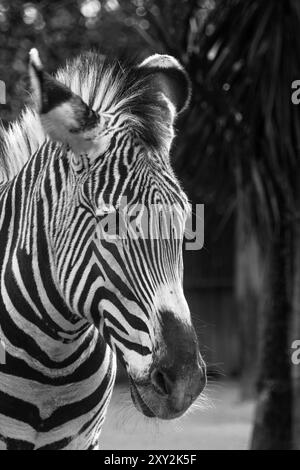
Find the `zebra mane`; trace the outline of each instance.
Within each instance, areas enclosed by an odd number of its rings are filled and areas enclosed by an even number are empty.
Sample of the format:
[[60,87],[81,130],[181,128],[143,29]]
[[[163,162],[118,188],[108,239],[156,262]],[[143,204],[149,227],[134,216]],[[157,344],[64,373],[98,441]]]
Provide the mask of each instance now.
[[[149,148],[162,150],[169,146],[165,143],[170,140],[170,127],[162,106],[162,98],[153,85],[151,76],[141,74],[137,66],[123,66],[117,61],[110,63],[104,59],[102,55],[95,52],[87,52],[70,61],[56,73],[55,78],[67,86],[97,112],[111,113],[118,112],[125,113],[130,122],[132,130],[136,131],[145,142]],[[29,159],[44,142],[47,137],[42,127],[39,116],[32,105],[28,105],[24,110],[18,120],[10,125],[8,129],[0,128],[0,183],[6,182],[16,176]]]

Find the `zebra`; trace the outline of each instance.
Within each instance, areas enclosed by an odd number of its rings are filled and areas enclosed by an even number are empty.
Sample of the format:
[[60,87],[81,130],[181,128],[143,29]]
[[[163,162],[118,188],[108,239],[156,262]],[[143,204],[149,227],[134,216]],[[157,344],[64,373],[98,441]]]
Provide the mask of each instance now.
[[[98,450],[99,438],[115,382],[117,357],[127,372],[132,400],[138,410],[148,418],[169,420],[182,416],[206,386],[206,369],[183,290],[183,270],[182,247],[185,225],[190,209],[189,201],[173,171],[170,160],[171,145],[175,135],[175,119],[189,104],[191,93],[190,81],[184,67],[173,56],[154,54],[138,64],[124,66],[117,61],[111,63],[96,52],[85,52],[68,62],[53,77],[45,71],[37,50],[32,48],[29,55],[29,70],[32,104],[28,104],[18,120],[0,134],[1,149],[0,154],[0,336],[5,348],[6,363],[0,365],[0,448],[11,450]],[[163,221],[171,206],[177,208],[176,237],[99,237],[99,228],[107,215],[118,214],[124,196],[133,208],[139,204],[150,209],[149,217],[155,218],[158,212]],[[154,207],[161,207],[156,214]]]

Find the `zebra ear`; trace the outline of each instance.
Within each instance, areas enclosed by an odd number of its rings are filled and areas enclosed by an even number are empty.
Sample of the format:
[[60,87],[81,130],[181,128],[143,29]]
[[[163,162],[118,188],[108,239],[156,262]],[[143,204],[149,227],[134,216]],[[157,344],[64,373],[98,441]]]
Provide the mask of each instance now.
[[151,75],[153,78],[153,85],[158,91],[162,93],[166,101],[171,112],[172,122],[176,116],[188,107],[191,97],[191,83],[187,73],[180,63],[173,56],[156,54],[144,60],[139,66],[139,70],[145,75]]
[[36,108],[40,115],[40,118],[45,131],[51,139],[61,142],[70,146],[75,153],[79,154],[90,151],[93,146],[94,140],[98,129],[99,117],[94,111],[85,104],[79,96],[75,94],[67,87],[53,78],[43,70],[37,49],[32,49],[30,53],[29,72],[33,97]]

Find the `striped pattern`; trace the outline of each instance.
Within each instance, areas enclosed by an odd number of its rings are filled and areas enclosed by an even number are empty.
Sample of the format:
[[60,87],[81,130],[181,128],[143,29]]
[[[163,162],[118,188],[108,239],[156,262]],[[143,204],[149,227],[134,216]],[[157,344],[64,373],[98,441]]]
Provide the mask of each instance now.
[[[164,305],[176,307],[183,304],[181,246],[185,221],[189,210],[187,200],[171,169],[168,154],[173,132],[162,123],[150,132],[161,132],[157,139],[140,139],[145,123],[139,122],[140,112],[137,105],[135,115],[130,115],[126,102],[134,104],[139,91],[137,87],[131,89],[130,94],[124,95],[126,86],[114,68],[105,68],[95,56],[87,55],[58,73],[58,79],[69,86],[98,112],[107,113],[109,139],[105,149],[100,155],[76,155],[66,146],[47,139],[36,112],[28,109],[19,123],[14,124],[8,132],[2,132],[2,154],[0,196],[0,334],[6,348],[6,364],[0,366],[0,449],[88,449],[96,447],[115,379],[117,352],[132,379],[141,378],[149,371],[154,350],[162,346],[159,313]],[[157,207],[170,208],[175,205],[179,220],[179,235],[170,240],[103,239],[99,237],[99,226],[108,210],[118,213],[121,199],[126,196],[131,208],[144,204],[153,219],[157,218]],[[173,299],[166,299],[166,291],[173,293]]]

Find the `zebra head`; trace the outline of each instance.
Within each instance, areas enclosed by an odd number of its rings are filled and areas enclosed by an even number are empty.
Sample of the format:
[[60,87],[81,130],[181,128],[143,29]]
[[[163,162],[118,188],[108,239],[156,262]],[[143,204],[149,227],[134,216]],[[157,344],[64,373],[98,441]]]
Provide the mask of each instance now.
[[[114,350],[126,369],[130,380],[132,398],[137,408],[146,416],[170,419],[182,415],[203,390],[206,380],[205,366],[200,354],[197,338],[183,291],[182,241],[189,208],[188,201],[171,168],[169,153],[174,134],[174,119],[188,104],[190,96],[189,76],[175,58],[164,55],[153,55],[138,66],[125,69],[119,65],[107,66],[97,54],[88,53],[71,62],[53,78],[44,72],[37,51],[31,53],[30,72],[33,95],[44,131],[58,146],[67,188],[59,188],[66,193],[71,189],[71,197],[65,206],[58,205],[56,217],[65,221],[61,230],[67,235],[56,234],[52,240],[57,278],[66,303],[72,312],[89,320],[99,329],[102,338]],[[120,229],[122,218],[124,232],[110,233],[112,216]],[[162,236],[162,227],[169,227],[166,236]],[[104,226],[110,226],[109,233],[105,232]],[[146,227],[140,221],[146,221]]]

